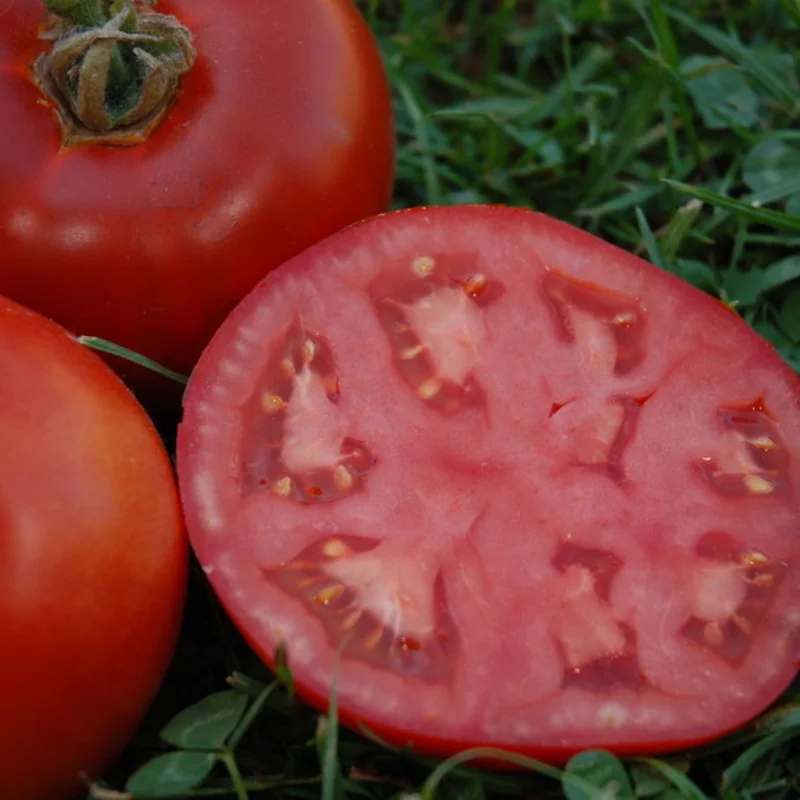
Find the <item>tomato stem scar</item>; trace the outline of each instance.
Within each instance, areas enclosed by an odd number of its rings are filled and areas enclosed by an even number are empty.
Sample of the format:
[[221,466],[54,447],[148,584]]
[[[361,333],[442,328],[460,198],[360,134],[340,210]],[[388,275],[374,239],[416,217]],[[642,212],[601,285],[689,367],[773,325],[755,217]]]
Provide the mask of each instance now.
[[141,0],[43,0],[45,8],[53,15],[43,36],[54,41],[50,50],[39,56],[33,64],[34,82],[53,105],[65,147],[86,144],[133,146],[145,142],[167,115],[177,93],[181,76],[193,66],[197,56],[190,31],[173,16],[156,13]]

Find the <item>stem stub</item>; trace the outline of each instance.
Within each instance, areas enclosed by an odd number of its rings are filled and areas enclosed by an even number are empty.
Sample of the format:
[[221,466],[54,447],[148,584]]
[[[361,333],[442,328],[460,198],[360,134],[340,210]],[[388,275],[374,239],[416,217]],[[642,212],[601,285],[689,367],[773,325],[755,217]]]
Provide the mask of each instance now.
[[131,146],[144,143],[166,116],[178,92],[181,76],[193,66],[197,55],[190,32],[173,16],[157,13],[143,0],[45,0],[45,5],[54,16],[42,37],[54,40],[51,49],[37,58],[33,65],[34,81],[54,107],[65,147],[85,144]]

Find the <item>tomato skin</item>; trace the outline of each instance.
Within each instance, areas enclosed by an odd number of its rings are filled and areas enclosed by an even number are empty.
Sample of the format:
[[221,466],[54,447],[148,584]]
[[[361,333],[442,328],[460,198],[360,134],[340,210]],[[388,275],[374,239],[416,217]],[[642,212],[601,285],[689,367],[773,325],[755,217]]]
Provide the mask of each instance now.
[[[208,339],[234,304],[268,271],[330,232],[388,207],[393,182],[394,134],[389,88],[372,34],[350,0],[241,0],[223,5],[215,0],[168,0],[155,9],[175,16],[191,29],[199,55],[195,66],[183,78],[177,103],[146,144],[129,148],[83,147],[61,150],[55,118],[31,80],[29,66],[45,44],[35,38],[43,17],[41,0],[19,0],[6,12],[0,38],[0,108],[5,109],[0,157],[0,292],[50,317],[76,333],[103,337],[147,356],[179,372],[188,373]],[[167,382],[115,358],[114,365],[146,401]]]
[[157,690],[174,649],[185,597],[188,550],[171,464],[153,426],[128,390],[98,356],[80,345],[55,323],[0,297],[0,368],[4,377],[0,405],[0,631],[4,656],[0,661],[0,703],[8,728],[0,753],[0,797],[30,800],[60,800],[80,793],[80,773],[97,780],[129,740]]

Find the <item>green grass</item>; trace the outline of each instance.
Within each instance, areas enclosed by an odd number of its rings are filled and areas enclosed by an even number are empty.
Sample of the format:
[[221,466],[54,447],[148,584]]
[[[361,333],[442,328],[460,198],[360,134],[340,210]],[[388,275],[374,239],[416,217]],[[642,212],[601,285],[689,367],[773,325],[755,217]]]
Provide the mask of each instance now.
[[[399,142],[396,206],[486,202],[534,207],[583,227],[674,272],[732,306],[775,346],[790,366],[800,371],[800,11],[798,0],[690,0],[623,2],[612,0],[362,0],[359,4],[380,39],[395,95]],[[602,751],[580,754],[564,772],[519,759],[517,775],[477,772],[465,764],[443,764],[397,752],[337,727],[334,703],[330,718],[321,718],[294,700],[291,676],[285,666],[269,674],[233,630],[200,575],[195,573],[183,636],[171,671],[150,716],[106,785],[93,787],[91,796],[141,797],[417,798],[567,797],[571,800],[709,798],[724,800],[789,800],[800,796],[800,687],[796,684],[775,710],[749,727],[707,747],[661,759],[620,761]]]

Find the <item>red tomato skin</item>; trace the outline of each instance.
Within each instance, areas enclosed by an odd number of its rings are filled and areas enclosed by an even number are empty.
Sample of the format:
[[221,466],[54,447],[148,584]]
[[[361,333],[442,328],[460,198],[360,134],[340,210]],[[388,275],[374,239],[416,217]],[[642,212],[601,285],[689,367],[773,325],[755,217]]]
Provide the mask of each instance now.
[[[147,144],[129,148],[89,147],[62,149],[54,115],[30,79],[30,65],[45,44],[36,38],[43,16],[41,0],[20,0],[7,9],[0,34],[0,108],[5,109],[0,155],[0,292],[56,320],[74,333],[104,337],[187,374],[209,338],[236,302],[267,272],[317,240],[350,223],[387,209],[394,179],[394,130],[389,89],[373,35],[350,0],[240,0],[228,5],[209,0],[167,0],[155,10],[173,14],[192,30],[199,59],[183,80],[177,102]],[[167,382],[113,357],[115,367],[148,402]]]
[[0,297],[0,368],[4,377],[0,403],[0,629],[4,656],[0,661],[0,707],[8,724],[0,754],[0,797],[30,800],[59,800],[80,794],[81,774],[97,780],[129,740],[155,694],[174,650],[185,598],[188,548],[170,461],[150,421],[129,391],[99,357],[80,345],[55,323]]

